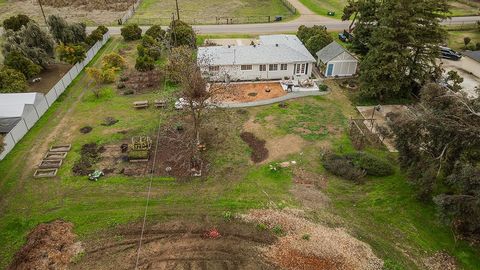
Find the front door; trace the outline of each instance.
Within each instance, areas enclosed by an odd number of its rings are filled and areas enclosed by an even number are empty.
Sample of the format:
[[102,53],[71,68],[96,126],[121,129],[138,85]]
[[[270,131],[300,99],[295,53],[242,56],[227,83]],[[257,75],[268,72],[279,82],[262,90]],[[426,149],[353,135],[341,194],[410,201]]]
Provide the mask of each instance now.
[[333,72],[334,64],[328,64],[327,69],[326,76],[332,76]]

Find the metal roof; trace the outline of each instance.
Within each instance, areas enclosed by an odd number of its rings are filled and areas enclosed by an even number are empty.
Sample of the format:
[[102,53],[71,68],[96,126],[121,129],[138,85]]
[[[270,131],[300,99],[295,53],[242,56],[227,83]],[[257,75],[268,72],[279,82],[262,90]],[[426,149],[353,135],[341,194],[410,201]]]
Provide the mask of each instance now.
[[466,51],[464,52],[463,53],[463,54],[474,60],[478,62],[480,62],[480,51]]
[[16,125],[21,119],[20,117],[14,117],[10,118],[0,118],[0,134],[7,133],[9,133]]
[[0,118],[7,117],[5,118],[16,117],[21,117],[24,113],[25,105],[34,105],[42,100],[42,95],[38,93],[9,93],[7,94],[0,94]]
[[323,48],[317,52],[317,56],[320,61],[325,64],[326,63],[330,61],[339,55],[344,52],[346,52],[350,54],[345,48],[338,43],[334,41],[333,42]]
[[210,65],[240,65],[263,64],[275,64],[301,62],[315,62],[314,58],[303,45],[296,36],[288,35],[275,35],[271,36],[260,36],[260,44],[247,46],[220,46],[200,47],[198,50],[198,58],[200,61],[204,61]]

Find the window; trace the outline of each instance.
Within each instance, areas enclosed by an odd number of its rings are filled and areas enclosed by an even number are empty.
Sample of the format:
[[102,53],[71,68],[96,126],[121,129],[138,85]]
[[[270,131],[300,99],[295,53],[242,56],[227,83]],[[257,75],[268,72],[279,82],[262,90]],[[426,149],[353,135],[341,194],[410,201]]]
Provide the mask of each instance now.
[[259,68],[260,71],[266,71],[266,65],[260,65]]
[[278,64],[270,64],[269,67],[269,71],[274,71],[278,70]]
[[241,70],[252,70],[252,65],[241,65]]
[[301,65],[300,64],[296,64],[296,74],[299,74],[300,72]]
[[288,69],[288,65],[286,64],[281,64],[281,70],[287,70]]
[[209,66],[209,71],[212,72],[218,72],[220,67],[218,66]]
[[301,74],[304,74],[305,72],[305,64],[302,64],[301,67]]

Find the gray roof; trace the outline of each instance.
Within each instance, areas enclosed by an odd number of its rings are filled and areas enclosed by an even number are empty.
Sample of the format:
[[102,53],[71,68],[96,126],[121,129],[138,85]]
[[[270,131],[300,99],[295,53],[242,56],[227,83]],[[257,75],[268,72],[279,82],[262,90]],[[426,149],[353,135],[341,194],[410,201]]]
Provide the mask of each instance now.
[[198,50],[198,59],[201,59],[211,65],[239,65],[262,64],[275,64],[301,62],[315,62],[314,58],[303,45],[297,37],[292,35],[275,35],[271,36],[260,36],[260,44],[253,46],[222,46],[200,47]]
[[346,52],[350,54],[345,48],[338,43],[334,41],[333,42],[323,48],[319,51],[316,54],[318,58],[322,63],[326,63],[330,61],[339,55],[344,52]]
[[463,53],[463,54],[474,60],[478,62],[480,62],[480,51],[466,51],[464,52]]
[[14,117],[10,118],[0,118],[0,134],[7,133],[9,133],[16,125],[21,119],[20,117]]

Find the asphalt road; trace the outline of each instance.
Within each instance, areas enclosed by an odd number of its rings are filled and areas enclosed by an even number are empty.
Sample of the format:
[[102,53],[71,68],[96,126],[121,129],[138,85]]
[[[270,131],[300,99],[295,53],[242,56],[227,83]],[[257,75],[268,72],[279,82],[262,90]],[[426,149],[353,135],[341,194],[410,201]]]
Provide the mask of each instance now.
[[[281,33],[296,32],[300,25],[305,25],[309,26],[318,25],[325,25],[329,31],[342,31],[343,29],[347,29],[350,23],[349,21],[342,21],[316,15],[302,15],[301,17],[295,20],[287,22],[273,23],[249,24],[217,25],[197,25],[193,26],[198,34],[258,34]],[[468,17],[454,17],[443,22],[444,25],[454,25],[471,24],[480,20],[480,16],[472,16]],[[121,26],[108,27],[112,35],[119,35],[120,33]],[[142,29],[146,30],[150,26],[142,26]],[[89,27],[90,32],[95,27]]]

